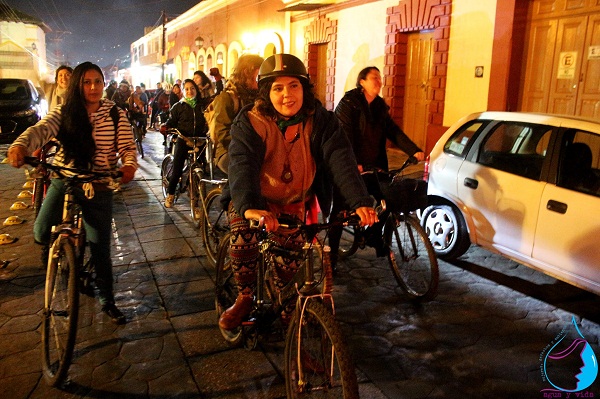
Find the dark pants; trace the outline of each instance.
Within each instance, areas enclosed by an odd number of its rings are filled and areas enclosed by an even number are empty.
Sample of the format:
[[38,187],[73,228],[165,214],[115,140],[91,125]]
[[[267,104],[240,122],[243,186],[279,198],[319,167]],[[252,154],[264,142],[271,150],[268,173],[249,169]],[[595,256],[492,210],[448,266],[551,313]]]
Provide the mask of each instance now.
[[175,144],[174,158],[173,163],[173,169],[171,177],[169,181],[168,194],[172,195],[175,194],[176,189],[180,178],[181,178],[186,158],[188,157],[188,152],[190,149],[184,141],[180,138],[178,138]]
[[[389,212],[385,212],[379,216],[380,221],[367,228],[365,234],[367,240],[367,244],[376,248],[383,246],[382,234],[382,230]],[[378,203],[384,198],[380,184],[389,184],[386,175],[381,175],[378,177],[372,174],[362,174],[368,192],[376,199]],[[339,246],[343,228],[341,226],[331,228],[329,232],[329,245],[331,249],[331,262],[334,267],[338,258]],[[340,212],[348,209],[344,199],[337,188],[334,186],[333,195],[333,201],[330,219],[335,218]]]
[[[77,202],[81,207],[86,231],[86,235],[90,248],[91,255],[94,261],[97,276],[96,283],[99,293],[99,304],[114,303],[112,265],[110,249],[112,229],[113,191],[96,191],[93,199],[87,199],[81,189],[75,189],[74,194]],[[52,226],[61,223],[64,199],[64,182],[59,179],[52,179],[38,216],[34,224],[34,240],[43,245],[49,245],[51,230]]]

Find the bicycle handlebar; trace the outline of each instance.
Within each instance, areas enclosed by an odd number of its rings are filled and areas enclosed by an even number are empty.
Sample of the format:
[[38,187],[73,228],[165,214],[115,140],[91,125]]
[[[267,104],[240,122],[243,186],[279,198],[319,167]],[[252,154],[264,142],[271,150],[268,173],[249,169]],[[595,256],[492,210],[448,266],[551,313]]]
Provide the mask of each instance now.
[[[361,227],[361,222],[360,217],[354,212],[342,212],[339,219],[324,223],[306,224],[303,222],[292,216],[279,216],[277,219],[280,227],[291,229],[298,229],[315,234],[320,231],[329,229],[333,227]],[[266,228],[262,221],[249,219],[250,228],[259,229],[265,232]],[[380,204],[375,209],[378,215],[381,215],[386,209],[386,205],[385,200],[381,200]]]
[[[105,172],[93,171],[85,169],[54,165],[43,161],[36,157],[26,156],[24,160],[25,164],[35,167],[40,165],[55,172],[61,179],[72,179],[80,183],[85,183],[94,181],[102,178],[109,177],[116,179],[122,177],[123,173],[121,171],[109,172]],[[67,176],[62,172],[69,172],[74,173],[74,176]]]
[[368,166],[363,168],[363,172],[361,172],[361,175],[379,173],[387,174],[391,176],[399,173],[411,165],[415,165],[419,163],[418,159],[413,156],[409,156],[403,164],[399,168],[387,171],[384,170],[378,167],[372,167]]
[[[177,128],[169,128],[167,133],[173,133],[175,134],[182,139],[183,139],[187,146],[191,147],[192,148],[196,147],[195,143],[189,138],[181,133]],[[206,141],[208,137],[198,137],[196,138],[202,139]]]

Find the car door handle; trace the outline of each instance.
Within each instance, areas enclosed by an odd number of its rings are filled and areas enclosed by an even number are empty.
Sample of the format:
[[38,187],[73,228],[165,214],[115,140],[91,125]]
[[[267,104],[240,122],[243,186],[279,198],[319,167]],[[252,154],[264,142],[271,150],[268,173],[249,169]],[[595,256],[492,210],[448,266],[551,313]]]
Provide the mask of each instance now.
[[478,181],[475,179],[469,178],[465,178],[464,180],[464,184],[465,186],[473,189],[477,189],[478,185]]
[[548,210],[562,214],[565,214],[567,210],[568,206],[567,204],[557,201],[553,200],[549,200],[547,204],[547,208]]

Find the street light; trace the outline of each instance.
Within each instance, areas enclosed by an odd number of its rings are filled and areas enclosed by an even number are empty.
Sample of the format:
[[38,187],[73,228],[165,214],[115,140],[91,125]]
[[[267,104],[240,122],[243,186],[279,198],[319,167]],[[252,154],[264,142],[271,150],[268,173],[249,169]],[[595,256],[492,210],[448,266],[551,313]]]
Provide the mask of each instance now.
[[197,38],[196,36],[195,43],[197,47],[202,47],[203,43],[204,45],[204,40],[201,36],[198,36]]

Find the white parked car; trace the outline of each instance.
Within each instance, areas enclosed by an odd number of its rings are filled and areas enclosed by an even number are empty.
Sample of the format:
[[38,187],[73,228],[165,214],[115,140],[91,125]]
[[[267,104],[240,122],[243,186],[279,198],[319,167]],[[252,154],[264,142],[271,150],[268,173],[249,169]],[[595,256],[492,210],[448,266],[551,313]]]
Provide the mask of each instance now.
[[452,260],[464,254],[471,243],[478,245],[559,279],[600,295],[600,122],[576,117],[510,112],[482,112],[464,117],[452,126],[436,144],[426,165],[429,173],[428,188],[428,206],[422,213],[422,223],[440,259]]

